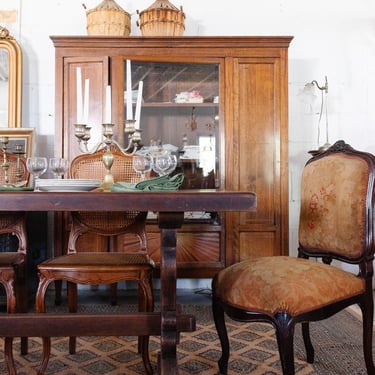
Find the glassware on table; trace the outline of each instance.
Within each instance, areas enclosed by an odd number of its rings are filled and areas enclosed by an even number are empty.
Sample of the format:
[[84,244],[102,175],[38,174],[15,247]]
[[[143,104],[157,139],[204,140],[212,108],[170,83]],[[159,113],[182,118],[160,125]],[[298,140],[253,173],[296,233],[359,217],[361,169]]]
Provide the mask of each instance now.
[[177,165],[177,156],[169,153],[161,153],[159,154],[154,155],[153,160],[153,170],[160,176],[166,175],[174,171]]
[[170,158],[169,167],[166,171],[167,174],[169,174],[173,172],[176,169],[177,165],[177,156],[173,154],[170,154],[169,157]]
[[69,162],[67,159],[61,158],[50,158],[49,161],[49,167],[54,174],[55,178],[60,179],[61,179],[64,174],[66,174],[69,168]]
[[26,165],[28,170],[33,177],[33,182],[34,190],[38,192],[38,180],[41,175],[45,173],[48,167],[47,157],[28,157],[27,160]]
[[153,161],[151,156],[149,155],[134,155],[133,158],[133,168],[136,172],[140,173],[142,182],[144,179],[145,181],[145,175],[146,173],[151,171],[153,165]]

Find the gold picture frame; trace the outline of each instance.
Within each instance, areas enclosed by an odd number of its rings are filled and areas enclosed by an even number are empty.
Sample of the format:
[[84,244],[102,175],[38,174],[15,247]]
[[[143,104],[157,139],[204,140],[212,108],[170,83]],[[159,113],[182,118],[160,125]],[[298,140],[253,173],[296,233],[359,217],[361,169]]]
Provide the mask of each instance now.
[[20,46],[14,37],[12,37],[7,29],[1,26],[0,27],[0,72],[2,72],[1,76],[0,89],[6,91],[1,94],[5,96],[0,106],[0,123],[1,127],[21,128],[22,86],[22,52]]
[[8,137],[8,142],[6,148],[7,152],[13,153],[16,149],[16,145],[21,145],[24,152],[25,157],[29,157],[33,155],[34,151],[34,147],[35,129],[33,128],[0,128],[0,148],[4,147],[2,141],[3,137]]

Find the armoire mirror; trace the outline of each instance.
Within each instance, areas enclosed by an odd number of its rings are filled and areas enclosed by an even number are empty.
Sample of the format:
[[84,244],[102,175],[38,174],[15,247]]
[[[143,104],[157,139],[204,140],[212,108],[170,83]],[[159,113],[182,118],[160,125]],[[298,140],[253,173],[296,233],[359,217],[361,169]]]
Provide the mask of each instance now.
[[21,102],[22,94],[21,90],[22,78],[22,55],[20,47],[16,40],[11,36],[6,28],[0,26],[0,98],[2,98],[0,102],[0,128],[12,127],[21,127]]

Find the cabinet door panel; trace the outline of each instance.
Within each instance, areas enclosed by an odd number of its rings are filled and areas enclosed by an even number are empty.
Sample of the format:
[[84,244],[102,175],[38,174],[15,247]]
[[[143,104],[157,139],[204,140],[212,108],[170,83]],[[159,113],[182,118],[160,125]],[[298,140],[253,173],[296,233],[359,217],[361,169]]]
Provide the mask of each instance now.
[[279,159],[277,143],[279,142],[279,122],[277,116],[275,97],[275,91],[278,91],[277,82],[277,62],[271,63],[239,63],[239,95],[240,99],[238,103],[239,145],[239,190],[248,190],[257,192],[258,205],[256,211],[241,214],[241,224],[260,223],[274,223],[275,217],[274,212],[275,202],[278,198],[278,183],[277,178],[280,174],[279,164],[275,162]]
[[[72,160],[76,156],[80,154],[77,139],[74,134],[75,130],[74,126],[77,122],[77,68],[80,67],[82,79],[81,84],[82,90],[84,90],[84,80],[89,78],[89,124],[92,128],[91,134],[97,134],[97,136],[93,136],[90,142],[90,145],[98,141],[98,135],[100,138],[104,107],[105,87],[108,83],[109,71],[109,60],[108,56],[82,57],[77,56],[73,57],[69,57],[56,58],[56,79],[55,86],[56,94],[55,111],[56,115],[55,142],[55,156],[62,157]],[[55,232],[54,251],[55,255],[65,254],[67,250],[67,233],[68,221],[67,216],[59,213],[55,213]],[[88,246],[92,246],[92,241],[89,239]]]
[[242,232],[240,238],[240,246],[241,250],[240,255],[240,261],[244,260],[252,256],[268,256],[279,255],[276,247],[275,246],[275,235],[271,232],[254,232],[250,233]]
[[[258,204],[256,212],[246,212],[238,214],[240,229],[240,260],[250,255],[274,254],[275,244],[280,242],[280,212],[276,208],[280,206],[280,108],[279,59],[251,59],[247,60],[238,60],[237,71],[238,99],[236,103],[236,108],[238,132],[238,163],[239,167],[238,174],[238,190],[256,191]],[[257,231],[247,236],[246,231]],[[249,241],[243,240],[248,237]]]
[[65,139],[64,145],[63,156],[71,160],[80,153],[77,139],[74,134],[74,125],[77,124],[77,84],[77,68],[81,69],[82,78],[81,83],[83,94],[85,80],[89,79],[89,113],[88,124],[91,128],[91,138],[88,143],[89,148],[101,140],[102,126],[104,116],[105,88],[108,83],[108,56],[88,58],[83,59],[79,58],[71,57],[64,59],[64,73],[65,77],[64,82],[63,96],[65,105],[64,110],[64,132],[61,136]]

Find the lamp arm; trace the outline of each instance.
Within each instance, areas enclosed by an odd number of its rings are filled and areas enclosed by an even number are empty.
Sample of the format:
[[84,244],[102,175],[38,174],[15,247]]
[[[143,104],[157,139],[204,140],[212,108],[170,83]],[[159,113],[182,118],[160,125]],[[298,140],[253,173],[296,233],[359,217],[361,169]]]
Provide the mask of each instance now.
[[319,116],[318,125],[318,143],[319,145],[320,135],[320,125],[323,114],[324,111],[325,113],[325,136],[326,140],[325,144],[320,148],[325,149],[329,147],[329,143],[328,138],[329,140],[328,127],[328,111],[327,100],[327,96],[324,99],[324,93],[326,96],[328,92],[328,84],[327,77],[325,77],[325,85],[321,87],[315,79],[311,83],[316,85],[321,92],[321,103]]
[[320,86],[316,80],[314,80],[310,83],[312,84],[315,84],[319,90],[323,91],[324,89],[325,93],[328,93],[328,83],[327,76],[325,76],[325,82],[324,86]]

